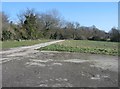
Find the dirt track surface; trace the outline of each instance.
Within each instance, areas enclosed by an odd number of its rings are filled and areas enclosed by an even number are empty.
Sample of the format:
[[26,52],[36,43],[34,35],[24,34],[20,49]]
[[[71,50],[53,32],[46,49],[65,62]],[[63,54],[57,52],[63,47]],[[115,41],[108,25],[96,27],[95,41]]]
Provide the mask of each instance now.
[[[118,60],[117,56],[108,56],[104,55],[86,54],[78,53],[60,52],[41,51],[33,50],[41,46],[39,45],[28,47],[22,48],[22,50],[20,49],[16,49],[16,51],[7,51],[2,53],[3,58],[2,56],[3,61],[2,66],[2,87],[118,87]],[[44,45],[43,43],[42,46]]]
[[39,51],[35,50],[36,49],[41,48],[39,47],[44,47],[58,42],[65,41],[63,40],[58,40],[56,41],[55,41],[43,43],[38,44],[31,46],[18,47],[9,49],[10,50],[0,51],[0,55],[2,55],[2,60],[0,60],[0,63],[4,63],[8,61],[13,60],[14,57],[21,56],[25,56],[31,53],[33,53],[33,54]]

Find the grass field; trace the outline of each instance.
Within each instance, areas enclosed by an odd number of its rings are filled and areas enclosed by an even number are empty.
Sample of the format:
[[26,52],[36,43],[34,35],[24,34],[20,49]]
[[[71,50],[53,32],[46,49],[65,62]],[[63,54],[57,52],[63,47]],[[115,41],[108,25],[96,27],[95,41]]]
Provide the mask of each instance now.
[[54,51],[59,51],[74,52],[88,53],[95,54],[103,54],[114,55],[118,55],[118,43],[116,42],[109,42],[95,41],[81,40],[66,40],[66,41],[55,44],[48,46],[40,48],[39,50],[43,50]]
[[23,41],[6,41],[0,42],[1,45],[2,43],[2,49],[9,48],[11,48],[23,46],[28,46],[40,43],[48,42],[50,40],[25,40]]

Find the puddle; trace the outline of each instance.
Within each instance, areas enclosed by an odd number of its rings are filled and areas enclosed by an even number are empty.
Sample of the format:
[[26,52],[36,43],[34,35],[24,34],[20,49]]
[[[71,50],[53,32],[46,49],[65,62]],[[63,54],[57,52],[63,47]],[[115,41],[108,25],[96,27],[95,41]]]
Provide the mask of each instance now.
[[53,79],[49,79],[51,81],[55,81]]
[[57,83],[51,86],[54,87],[73,87],[72,84],[68,83],[62,84]]
[[91,77],[92,80],[98,80],[102,78],[102,79],[105,78],[103,79],[109,78],[109,75],[102,75],[100,78],[100,75],[96,75],[95,77]]
[[109,76],[101,76],[104,78],[109,78]]
[[33,62],[40,62],[45,63],[49,61],[47,60],[30,60]]
[[91,79],[96,80],[101,79],[98,77],[91,77]]
[[55,84],[51,87],[61,87],[61,84]]
[[61,81],[65,81],[65,82],[69,80],[65,78],[57,78],[59,79],[55,79],[55,80],[60,82]]
[[54,63],[51,65],[58,65],[62,66],[62,63]]
[[27,62],[26,65],[29,66],[38,66],[45,67],[47,65],[44,64],[32,62]]
[[71,59],[67,60],[64,60],[64,62],[67,62],[78,63],[88,62],[89,60],[76,59]]
[[53,59],[41,60],[36,60],[30,59],[30,61],[35,62],[39,62],[44,63],[48,62],[53,61]]
[[48,87],[48,85],[46,84],[41,84],[38,86],[43,87]]
[[95,77],[91,77],[92,80],[99,80],[100,79],[100,75],[96,75]]

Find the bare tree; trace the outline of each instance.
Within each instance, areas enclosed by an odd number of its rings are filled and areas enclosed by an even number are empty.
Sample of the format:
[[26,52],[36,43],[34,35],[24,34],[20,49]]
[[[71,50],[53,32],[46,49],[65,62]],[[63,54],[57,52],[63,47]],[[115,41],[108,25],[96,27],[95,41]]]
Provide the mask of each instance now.
[[43,33],[45,37],[48,36],[46,37],[50,37],[50,33],[49,35],[50,31],[52,34],[52,31],[57,30],[59,27],[60,29],[60,19],[59,12],[56,10],[53,10],[49,11],[45,13],[40,14],[39,18],[40,16],[40,22],[41,20],[43,27],[42,25],[43,29]]
[[110,31],[109,33],[110,35],[110,40],[112,41],[119,42],[120,40],[120,30],[116,29],[118,28],[113,27]]

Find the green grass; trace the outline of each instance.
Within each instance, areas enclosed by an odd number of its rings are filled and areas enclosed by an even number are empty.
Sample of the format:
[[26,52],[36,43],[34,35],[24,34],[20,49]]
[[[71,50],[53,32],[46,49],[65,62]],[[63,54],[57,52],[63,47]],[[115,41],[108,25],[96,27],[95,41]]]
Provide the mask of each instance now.
[[118,55],[118,43],[116,42],[109,42],[95,41],[81,40],[66,40],[66,41],[55,44],[48,46],[40,48],[39,50],[44,50],[55,51],[59,51],[74,52],[88,53],[95,54],[103,54],[114,55]]
[[17,41],[12,41],[14,40],[10,41],[5,41],[1,42],[0,40],[0,44],[2,44],[2,49],[11,48],[23,46],[29,46],[40,43],[48,42],[50,40],[43,39],[45,40],[31,40]]

